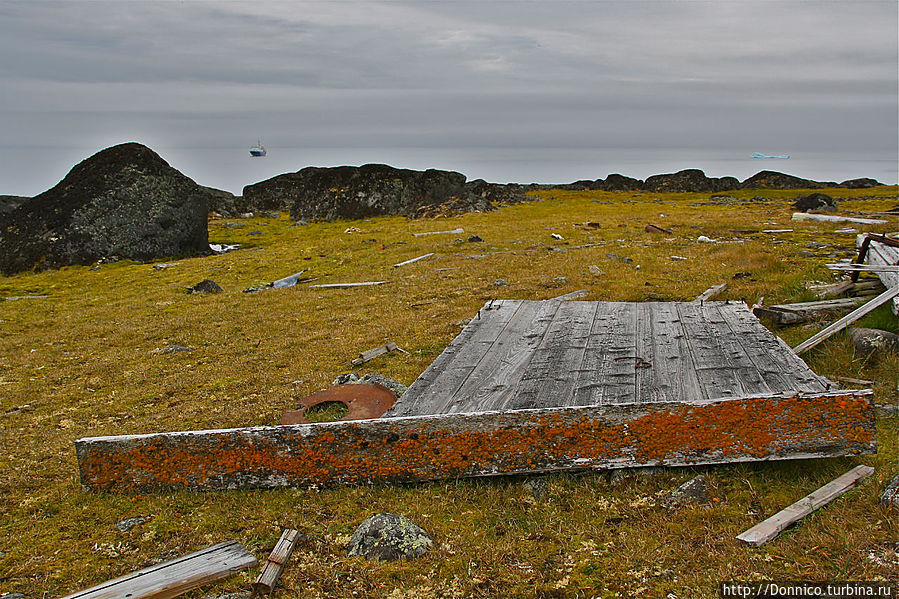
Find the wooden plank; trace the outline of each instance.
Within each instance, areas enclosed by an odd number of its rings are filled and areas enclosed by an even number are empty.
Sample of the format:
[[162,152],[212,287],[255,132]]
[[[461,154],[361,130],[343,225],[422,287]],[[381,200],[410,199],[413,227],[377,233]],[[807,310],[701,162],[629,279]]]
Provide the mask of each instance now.
[[874,468],[863,465],[859,465],[839,477],[757,525],[737,536],[737,539],[754,546],[759,546],[773,539],[782,531],[792,524],[804,518],[813,512],[834,500],[859,484],[874,472]]
[[394,350],[398,350],[398,347],[396,343],[391,341],[386,344],[377,347],[360,353],[359,356],[351,361],[352,365],[359,366],[379,356]]
[[899,475],[898,475],[892,479],[885,489],[880,498],[879,504],[886,507],[890,507],[899,510]]
[[425,232],[413,233],[413,236],[421,236],[441,234],[459,234],[464,233],[464,229],[460,228],[457,228],[452,230],[438,231],[431,231]]
[[642,358],[636,355],[635,335],[637,318],[635,305],[631,303],[605,302],[599,306],[585,353],[583,364],[580,370],[574,392],[574,405],[584,405],[633,402],[635,394],[634,381],[634,371],[638,364],[643,364]]
[[257,559],[236,541],[228,541],[103,583],[67,596],[62,599],[119,599],[126,597],[133,599],[170,599],[206,584],[226,578],[240,570],[257,566]]
[[231,489],[249,487],[310,486],[432,480],[461,477],[655,465],[707,464],[852,455],[876,451],[876,432],[870,390],[715,400],[606,405],[458,414],[440,414],[356,421],[78,439],[75,443],[83,486],[94,491],[143,492],[178,489]]
[[567,301],[579,299],[590,294],[589,290],[581,289],[557,297],[551,298],[554,301]]
[[262,568],[259,575],[253,585],[253,593],[271,593],[275,588],[285,566],[292,555],[296,542],[300,537],[299,531],[292,529],[285,529]]
[[874,219],[840,216],[803,213],[793,213],[791,220],[796,221],[838,222],[849,222],[859,224],[887,224],[888,220],[878,219]]
[[404,394],[383,417],[387,417],[439,413],[447,400],[453,396],[473,369],[490,349],[503,329],[522,304],[522,300],[496,300],[487,303],[423,374],[418,377]]
[[699,384],[676,303],[661,302],[652,304],[648,317],[651,321],[651,329],[654,340],[651,352],[647,359],[652,367],[641,369],[641,373],[653,376],[641,379],[638,383],[643,386],[638,393],[644,402],[677,401],[692,394],[698,397]]
[[812,321],[818,318],[837,313],[851,311],[868,301],[867,297],[844,298],[768,306],[754,308],[753,313],[760,318],[768,318],[781,325],[789,325]]
[[867,264],[865,265],[842,263],[835,263],[826,265],[830,270],[845,271],[852,271],[882,273],[899,273],[899,266],[895,265],[871,265]]
[[387,283],[387,281],[370,281],[368,282],[340,283],[310,285],[310,287],[315,288],[346,288],[364,286],[372,286],[381,285]]
[[435,254],[432,252],[421,256],[404,261],[393,265],[394,268],[414,263],[427,258]]
[[894,287],[877,296],[867,303],[816,334],[812,337],[794,348],[794,352],[798,355],[814,347],[836,333],[842,330],[854,322],[895,297],[899,296],[899,287]]
[[701,302],[710,300],[727,290],[729,284],[725,283],[721,283],[723,284],[713,286],[708,289],[698,296],[694,301]]
[[[883,244],[872,239],[869,246],[865,259],[867,264],[872,265],[895,265],[899,264],[899,249]],[[895,287],[899,287],[899,273],[885,272],[879,272],[877,276],[887,288]],[[893,299],[892,311],[899,317],[899,297]],[[866,236],[864,234],[857,236],[856,243],[860,247]]]

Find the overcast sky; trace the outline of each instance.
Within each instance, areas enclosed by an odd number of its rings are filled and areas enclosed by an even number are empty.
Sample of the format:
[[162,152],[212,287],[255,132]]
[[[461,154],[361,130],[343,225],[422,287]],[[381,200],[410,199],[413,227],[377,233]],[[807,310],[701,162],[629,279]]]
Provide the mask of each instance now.
[[[680,168],[693,165],[711,174],[744,177],[764,168],[792,172],[833,167],[832,179],[874,175],[896,183],[897,137],[897,2],[724,0],[715,2],[556,1],[504,2],[266,2],[169,1],[61,2],[0,0],[0,193],[33,195],[53,185],[78,161],[111,144],[132,140],[144,143],[200,183],[239,192],[243,185],[306,166],[384,162],[407,168],[447,168],[495,181],[562,182],[620,172],[639,177]],[[751,161],[747,156],[753,152],[793,155],[790,161]],[[259,137],[269,150],[267,159],[250,159],[247,150]]]

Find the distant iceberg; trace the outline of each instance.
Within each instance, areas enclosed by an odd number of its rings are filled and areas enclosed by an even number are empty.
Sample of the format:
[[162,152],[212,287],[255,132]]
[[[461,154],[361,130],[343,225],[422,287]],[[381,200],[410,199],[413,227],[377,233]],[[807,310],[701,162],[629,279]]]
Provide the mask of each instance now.
[[760,153],[751,153],[751,157],[755,159],[789,159],[791,155],[767,155]]

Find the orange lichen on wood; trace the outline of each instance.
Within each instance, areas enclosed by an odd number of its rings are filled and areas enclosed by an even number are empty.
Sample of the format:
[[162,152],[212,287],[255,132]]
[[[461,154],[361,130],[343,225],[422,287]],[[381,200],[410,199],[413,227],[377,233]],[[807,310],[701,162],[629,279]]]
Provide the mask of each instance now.
[[859,454],[877,451],[870,391],[843,391],[811,395],[781,396],[680,403],[628,404],[426,416],[317,424],[87,439],[76,441],[82,483],[93,490],[140,491],[175,488],[217,488],[299,486],[418,480],[571,469],[600,468],[661,464],[675,465]]

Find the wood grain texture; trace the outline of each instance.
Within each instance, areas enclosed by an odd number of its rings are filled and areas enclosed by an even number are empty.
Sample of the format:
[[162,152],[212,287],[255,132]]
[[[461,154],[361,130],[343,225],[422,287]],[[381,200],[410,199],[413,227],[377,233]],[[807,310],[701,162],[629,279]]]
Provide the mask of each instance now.
[[229,541],[117,578],[67,596],[62,599],[121,599],[125,597],[132,599],[168,599],[179,596],[190,590],[211,582],[223,579],[240,570],[253,567],[258,564],[256,558],[247,552],[245,548],[236,541]]
[[[871,265],[899,265],[899,248],[892,247],[873,240],[870,243],[865,261]],[[899,287],[899,273],[887,272],[878,272],[877,276],[887,288],[895,287]],[[899,297],[893,299],[892,308],[894,314],[899,315]],[[862,234],[857,237],[857,246],[860,247],[866,235]]]
[[789,526],[798,521],[842,495],[859,484],[874,472],[874,468],[863,465],[859,465],[837,478],[755,526],[737,536],[737,539],[754,546],[759,546],[773,539]]

